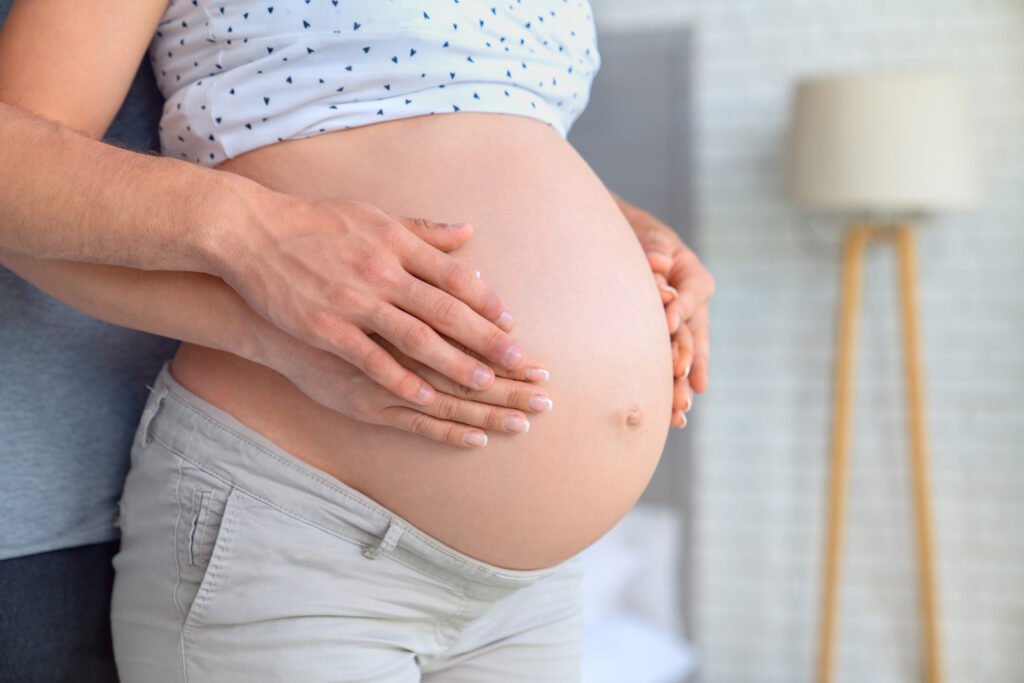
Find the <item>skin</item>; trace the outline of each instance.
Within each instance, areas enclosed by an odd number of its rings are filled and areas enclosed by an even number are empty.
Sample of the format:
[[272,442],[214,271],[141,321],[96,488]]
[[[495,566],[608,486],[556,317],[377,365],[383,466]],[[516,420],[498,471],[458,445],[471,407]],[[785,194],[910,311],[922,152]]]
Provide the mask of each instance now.
[[[496,294],[465,265],[445,255],[472,239],[472,225],[449,228],[431,221],[392,215],[358,202],[320,201],[273,191],[244,178],[169,159],[131,152],[97,141],[118,109],[162,9],[159,3],[75,3],[53,0],[16,3],[0,35],[0,262],[45,291],[99,319],[231,352],[268,364],[321,403],[354,418],[460,444],[470,428],[503,425],[510,414],[522,416],[523,398],[546,393],[532,384],[545,378],[541,362],[525,357],[510,363],[505,354],[514,341],[505,330],[513,325]],[[434,334],[412,356],[456,386],[484,387],[473,401],[437,391],[386,351],[384,342],[400,343],[425,328],[448,330],[449,338]],[[351,407],[350,393],[368,377],[389,393],[388,405],[409,405],[414,414]],[[399,315],[384,302],[406,291],[414,274],[420,275],[417,315]],[[366,263],[406,274],[385,287],[367,278]],[[152,301],[187,301],[189,309],[151,306]],[[507,381],[500,382],[480,358],[492,359]],[[362,297],[362,306],[345,307],[352,296]],[[474,369],[485,372],[484,381],[473,383]],[[370,310],[379,322],[379,330],[367,323]],[[328,351],[337,358],[329,364],[320,351]],[[355,261],[372,250],[373,259]],[[324,288],[324,272],[333,275]],[[459,416],[465,423],[440,416]]]
[[[42,124],[12,107],[4,107],[0,121],[3,157],[0,167],[0,186],[5,188],[1,250],[38,259],[70,259],[136,268],[199,272],[222,278],[261,316],[307,344],[336,354],[400,397],[426,406],[434,400],[433,388],[402,366],[369,336],[375,332],[397,346],[406,338],[441,329],[458,343],[509,371],[526,368],[526,351],[508,334],[515,322],[498,295],[468,268],[422,239],[436,224],[424,219],[390,215],[373,206],[343,200],[319,202],[278,193],[183,162],[134,153],[86,140],[100,137],[115,115],[164,8],[164,2],[16,2],[0,35],[0,101],[82,132],[83,136]],[[481,390],[495,381],[493,371],[459,348],[434,334],[412,357],[457,382]],[[388,302],[415,287],[416,298],[407,314]],[[372,276],[386,269],[403,274],[386,282]],[[456,236],[468,241],[472,226],[456,227]],[[444,236],[448,249],[459,246]]]
[[545,362],[552,376],[544,385],[554,401],[554,410],[531,417],[527,436],[513,439],[491,432],[487,445],[472,452],[410,443],[403,435],[353,424],[309,405],[260,368],[193,346],[182,347],[170,370],[181,384],[272,441],[288,453],[356,489],[441,541],[475,558],[502,567],[524,569],[549,566],[586,546],[613,525],[640,497],[663,454],[673,401],[672,353],[663,304],[641,243],[599,178],[554,129],[530,117],[466,112],[450,115],[413,117],[262,147],[224,163],[223,167],[279,190],[300,190],[314,197],[353,197],[401,213],[462,213],[477,224],[477,237],[452,254],[482,271],[520,314],[517,333]]
[[715,289],[715,279],[699,260],[694,252],[681,241],[676,232],[650,213],[630,204],[613,193],[614,197],[640,241],[647,256],[664,303],[668,327],[673,340],[674,394],[672,425],[684,429],[687,423],[685,414],[693,406],[693,395],[707,390],[710,346],[708,306]]
[[[546,379],[541,363],[523,353],[508,355],[514,321],[495,293],[465,265],[444,256],[471,238],[472,225],[444,228],[428,220],[394,216],[359,202],[324,202],[271,191],[245,179],[177,161],[129,152],[97,141],[116,112],[164,6],[160,3],[72,3],[68,0],[17,2],[0,36],[0,207],[0,261],[53,295],[101,319],[235,353],[278,370],[316,401],[356,419],[414,432],[431,439],[460,444],[473,426],[495,429],[527,410],[528,398],[547,395],[532,383]],[[694,392],[706,388],[708,275],[671,230],[643,211],[615,198],[648,253],[657,284],[675,286],[664,299],[676,360],[693,357],[693,376],[677,373],[674,423],[682,427]],[[416,283],[419,288],[418,306],[410,316],[388,303]],[[189,312],[147,310],[152,299],[191,301]],[[396,346],[415,336],[428,340],[399,361]],[[377,399],[351,406],[352,389],[357,386]],[[372,277],[385,272],[405,276],[386,281]],[[407,407],[408,412],[383,411],[384,406]],[[468,387],[477,401],[460,398]],[[452,393],[435,391],[445,380]],[[367,377],[382,390],[370,392]]]

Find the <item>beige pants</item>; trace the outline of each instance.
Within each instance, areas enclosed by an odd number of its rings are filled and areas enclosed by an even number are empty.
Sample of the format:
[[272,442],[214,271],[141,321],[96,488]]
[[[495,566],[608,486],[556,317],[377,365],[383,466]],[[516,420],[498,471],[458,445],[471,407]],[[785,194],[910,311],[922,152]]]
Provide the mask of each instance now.
[[475,560],[434,539],[358,491],[295,458],[175,382],[165,367],[159,376],[138,429],[121,507],[122,546],[114,561],[116,572],[112,612],[115,654],[122,683],[282,681],[292,683],[330,681],[389,682],[569,682],[579,680],[581,604],[579,555],[553,568],[530,571],[507,570]]

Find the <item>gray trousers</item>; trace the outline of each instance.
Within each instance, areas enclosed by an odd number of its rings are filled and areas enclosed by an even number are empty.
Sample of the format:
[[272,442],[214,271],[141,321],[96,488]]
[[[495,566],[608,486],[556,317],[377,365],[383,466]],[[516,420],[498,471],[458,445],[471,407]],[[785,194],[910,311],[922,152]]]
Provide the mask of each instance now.
[[476,560],[435,539],[361,493],[291,455],[178,384],[165,367],[158,378],[137,431],[121,508],[122,545],[114,561],[116,574],[111,613],[116,661],[122,683],[302,681],[414,682],[570,682],[579,680],[581,603],[579,555],[551,568],[512,571]]

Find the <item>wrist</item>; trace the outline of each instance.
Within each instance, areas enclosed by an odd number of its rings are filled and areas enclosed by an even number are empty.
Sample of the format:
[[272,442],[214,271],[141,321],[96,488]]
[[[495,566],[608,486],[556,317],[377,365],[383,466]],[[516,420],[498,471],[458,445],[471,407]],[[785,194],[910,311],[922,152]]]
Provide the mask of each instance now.
[[196,215],[190,225],[199,226],[190,237],[191,260],[198,270],[222,278],[230,284],[258,250],[260,241],[266,239],[265,218],[268,207],[277,193],[250,179],[229,172],[215,171],[215,176],[204,185],[204,191],[195,205]]

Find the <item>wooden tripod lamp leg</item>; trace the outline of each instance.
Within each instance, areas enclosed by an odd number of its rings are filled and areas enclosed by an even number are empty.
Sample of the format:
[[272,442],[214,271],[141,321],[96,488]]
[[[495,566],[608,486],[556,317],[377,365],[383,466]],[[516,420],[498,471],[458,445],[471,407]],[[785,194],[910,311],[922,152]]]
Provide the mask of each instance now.
[[836,619],[839,599],[839,581],[848,472],[848,455],[852,422],[852,399],[853,395],[856,347],[861,302],[862,278],[865,246],[871,234],[870,226],[856,226],[849,229],[845,236],[843,254],[843,274],[836,368],[832,441],[831,478],[828,502],[828,520],[825,565],[824,588],[820,626],[819,655],[817,679],[820,683],[828,683],[832,675]]
[[930,502],[929,465],[926,449],[924,410],[917,307],[916,278],[916,246],[912,227],[903,225],[894,230],[898,253],[907,394],[910,432],[912,481],[917,529],[917,544],[920,579],[923,639],[925,648],[925,680],[929,683],[940,683],[942,677],[940,658],[935,573],[933,559],[931,506]]

